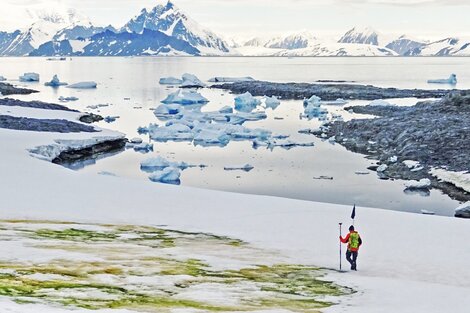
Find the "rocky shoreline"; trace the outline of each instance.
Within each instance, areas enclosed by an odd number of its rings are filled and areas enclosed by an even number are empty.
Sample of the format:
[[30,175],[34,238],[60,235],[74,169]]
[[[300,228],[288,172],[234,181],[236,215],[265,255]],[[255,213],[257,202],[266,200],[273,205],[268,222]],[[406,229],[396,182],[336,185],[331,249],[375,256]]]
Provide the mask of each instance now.
[[441,98],[448,94],[449,90],[440,89],[436,90],[410,89],[384,88],[369,85],[347,84],[329,84],[291,83],[277,83],[261,81],[252,81],[250,82],[238,82],[212,85],[211,88],[227,90],[237,94],[249,92],[254,96],[274,96],[286,100],[300,100],[308,98],[315,95],[326,101],[333,101],[340,98],[347,100],[371,100],[397,98],[418,98],[422,99],[429,98]]
[[34,93],[38,93],[39,91],[34,90],[25,88],[19,88],[7,83],[0,83],[0,94],[4,96],[13,95],[25,95]]
[[71,149],[61,152],[57,157],[52,160],[52,164],[53,163],[61,165],[68,164],[89,159],[93,159],[98,157],[101,155],[116,152],[123,151],[128,140],[125,138],[115,138],[117,139],[103,141],[95,144],[88,147],[77,149]]
[[[433,168],[444,168],[449,171],[461,172],[470,170],[470,92],[453,92],[441,100],[420,102],[412,107],[386,106],[355,106],[344,109],[351,110],[355,113],[375,115],[377,117],[369,119],[354,119],[350,121],[336,121],[332,123],[327,123],[316,135],[323,138],[331,138],[351,151],[367,155],[372,159],[378,160],[377,166],[370,169],[376,170],[382,179],[394,179],[417,180],[426,178],[431,180],[432,187],[440,189],[454,199],[461,201],[470,201],[470,193],[451,184],[440,181],[428,172]],[[406,160],[419,161],[419,166],[412,168],[406,165]]]

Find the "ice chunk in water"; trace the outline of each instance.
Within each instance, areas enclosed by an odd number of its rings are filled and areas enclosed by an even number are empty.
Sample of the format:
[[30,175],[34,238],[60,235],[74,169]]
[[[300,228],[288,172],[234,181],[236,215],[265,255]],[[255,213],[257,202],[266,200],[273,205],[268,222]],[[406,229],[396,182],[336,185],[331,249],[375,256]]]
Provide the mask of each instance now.
[[178,185],[182,182],[180,182],[180,178],[181,174],[180,169],[172,167],[168,167],[160,171],[158,171],[149,176],[149,179],[154,182],[159,182],[169,184],[173,184]]
[[184,80],[173,77],[163,77],[165,78],[160,78],[159,83],[162,85],[180,85],[184,82],[182,81]]
[[265,103],[265,107],[268,108],[272,108],[270,109],[274,110],[280,105],[280,101],[274,96],[270,97],[265,97],[264,99]]
[[206,86],[206,84],[202,82],[199,78],[194,75],[186,73],[182,77],[182,82],[181,87],[186,88],[190,88],[192,87],[197,88],[201,88]]
[[249,164],[244,164],[246,165],[238,166],[234,165],[232,166],[226,166],[225,165],[224,170],[229,171],[240,170],[248,172],[254,169],[254,166],[253,166]]
[[429,189],[431,186],[431,182],[429,179],[425,178],[426,179],[422,179],[419,181],[409,181],[405,182],[405,187],[408,189]]
[[68,84],[64,82],[60,82],[60,81],[57,75],[54,75],[51,81],[45,83],[45,86],[53,87],[57,87],[66,85]]
[[25,73],[21,76],[19,78],[20,81],[23,82],[37,82],[40,80],[40,76],[38,73],[30,72],[29,73]]
[[80,89],[92,89],[97,88],[97,83],[92,81],[87,81],[89,82],[81,82],[69,85],[67,88]]
[[173,103],[185,105],[198,104],[204,104],[210,102],[207,99],[197,92],[193,90],[179,90],[167,96],[167,98],[162,101],[162,103],[169,104]]
[[457,79],[456,74],[451,74],[449,78],[447,79],[438,79],[430,80],[426,81],[429,83],[440,84],[449,84],[453,85],[457,84]]
[[235,98],[235,110],[243,112],[250,112],[254,110],[257,106],[261,104],[261,101],[252,96],[251,93],[247,92]]
[[60,96],[58,99],[59,101],[63,102],[76,101],[80,99],[78,98],[73,96],[67,97]]
[[4,76],[0,75],[0,81],[6,81],[7,80]]

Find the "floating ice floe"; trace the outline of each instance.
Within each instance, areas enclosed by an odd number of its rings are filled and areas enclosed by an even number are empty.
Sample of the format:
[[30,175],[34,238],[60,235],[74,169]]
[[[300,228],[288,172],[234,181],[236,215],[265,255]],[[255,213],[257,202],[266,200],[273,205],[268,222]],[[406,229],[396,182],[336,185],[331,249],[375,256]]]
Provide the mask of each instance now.
[[144,143],[138,144],[128,143],[127,142],[126,147],[133,148],[136,152],[145,153],[143,154],[153,151],[154,146],[150,143]]
[[159,156],[145,160],[141,162],[141,169],[144,171],[149,172],[160,171],[168,167],[170,167],[177,168],[182,170],[186,169],[190,167],[195,167],[183,162],[171,162],[164,158],[160,156]]
[[0,75],[0,81],[6,81],[7,80],[4,76]]
[[220,82],[224,82],[228,83],[233,82],[248,82],[255,81],[255,79],[251,77],[215,77],[210,79],[209,78],[209,82],[216,82],[216,83]]
[[418,181],[408,181],[404,184],[407,190],[408,189],[429,189],[431,186],[431,182],[429,179],[425,178]]
[[163,77],[165,78],[160,78],[159,83],[159,84],[164,85],[181,85],[183,82],[183,80],[178,78],[172,77]]
[[206,84],[202,82],[199,78],[192,74],[186,73],[182,75],[182,82],[181,87],[186,88],[202,88],[206,86]]
[[143,139],[138,137],[134,137],[136,138],[132,138],[130,141],[131,144],[139,144],[143,143]]
[[328,105],[344,105],[348,103],[349,102],[341,98],[338,98],[338,99],[330,101],[321,101],[321,104]]
[[430,80],[426,81],[429,83],[436,84],[449,84],[453,85],[457,84],[457,78],[456,74],[451,74],[449,78],[447,79],[438,79]]
[[385,107],[396,106],[396,104],[393,104],[383,100],[378,99],[380,100],[375,100],[369,103],[368,106],[381,107]]
[[253,148],[265,147],[271,150],[272,150],[277,147],[280,147],[287,150],[297,147],[310,147],[314,146],[314,142],[297,142],[290,140],[282,139],[278,140],[274,139],[269,139],[264,141],[256,140],[253,141]]
[[67,86],[67,88],[80,89],[92,89],[97,88],[97,83],[92,81],[87,81],[89,82],[81,82],[73,84]]
[[105,122],[107,123],[111,123],[115,122],[118,118],[121,118],[118,116],[106,116],[104,119]]
[[367,171],[355,171],[355,174],[358,175],[368,175],[371,173]]
[[420,210],[422,214],[427,215],[435,215],[435,212],[423,209],[421,210]]
[[46,86],[52,87],[56,87],[68,85],[67,83],[63,82],[60,81],[57,75],[54,75],[51,81],[50,82],[46,82],[45,85]]
[[103,107],[107,107],[111,105],[109,104],[99,104],[95,105],[91,105],[87,106],[87,108],[92,109],[98,109]]
[[311,98],[304,100],[303,104],[304,106],[304,115],[309,119],[315,118],[318,117],[322,117],[326,118],[328,111],[327,109],[321,107],[321,98],[318,97],[314,95]]
[[270,108],[273,110],[274,110],[281,104],[280,100],[276,97],[275,96],[269,97],[265,96],[267,97],[264,97],[264,101],[265,105],[266,108]]
[[181,174],[180,169],[172,167],[167,167],[160,171],[157,171],[150,175],[149,178],[152,182],[158,182],[162,183],[179,185],[181,182],[180,183],[180,178]]
[[180,104],[184,105],[199,104],[205,104],[209,102],[210,101],[197,92],[193,90],[179,90],[167,96],[167,98],[162,101],[162,103],[167,104]]
[[252,94],[248,92],[245,93],[241,95],[240,95],[235,98],[235,110],[242,112],[246,112],[248,113],[253,111],[257,106],[261,104],[260,100],[252,96]]
[[97,175],[109,176],[116,177],[117,175],[111,172],[105,171],[101,171],[97,173],[99,174]]
[[246,165],[238,166],[234,165],[230,166],[226,166],[225,165],[224,170],[229,171],[241,170],[242,171],[249,172],[254,169],[254,166],[253,166],[249,164],[244,164]]
[[40,78],[40,76],[38,73],[30,72],[29,73],[25,73],[21,76],[19,78],[20,81],[23,82],[39,82]]
[[455,209],[455,216],[457,217],[466,218],[470,218],[470,201],[465,203],[464,203]]
[[79,99],[79,98],[72,96],[67,97],[61,96],[57,99],[62,102],[78,101]]

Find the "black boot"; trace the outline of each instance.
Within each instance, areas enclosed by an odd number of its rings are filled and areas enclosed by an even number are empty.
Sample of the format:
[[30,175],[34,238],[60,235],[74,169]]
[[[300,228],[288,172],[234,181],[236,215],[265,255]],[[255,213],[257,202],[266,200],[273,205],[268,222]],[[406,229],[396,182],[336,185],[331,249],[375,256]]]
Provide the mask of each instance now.
[[357,271],[357,264],[354,262],[351,266],[351,270]]

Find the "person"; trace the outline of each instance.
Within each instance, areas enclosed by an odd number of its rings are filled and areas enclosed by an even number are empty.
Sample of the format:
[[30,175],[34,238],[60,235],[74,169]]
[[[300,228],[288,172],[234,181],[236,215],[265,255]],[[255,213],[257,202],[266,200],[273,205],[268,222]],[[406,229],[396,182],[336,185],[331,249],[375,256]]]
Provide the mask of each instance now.
[[362,240],[358,232],[354,230],[356,229],[351,225],[349,228],[349,232],[345,238],[344,239],[341,235],[339,240],[343,243],[347,243],[348,245],[346,253],[346,257],[347,261],[351,264],[351,270],[353,270],[357,271],[357,261],[358,253],[359,249],[362,244]]

